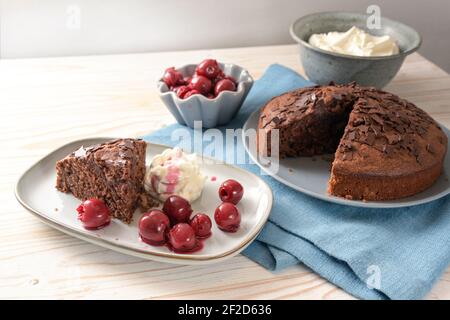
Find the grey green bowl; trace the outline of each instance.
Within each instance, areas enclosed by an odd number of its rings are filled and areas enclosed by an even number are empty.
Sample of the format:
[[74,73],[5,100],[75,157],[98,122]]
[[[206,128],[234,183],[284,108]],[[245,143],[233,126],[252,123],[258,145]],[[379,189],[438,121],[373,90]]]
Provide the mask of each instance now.
[[[381,18],[381,27],[377,29],[368,29],[366,25],[368,15],[345,12],[324,12],[304,16],[294,22],[290,28],[290,34],[300,47],[300,58],[307,77],[313,82],[323,85],[332,82],[343,84],[355,81],[361,85],[382,88],[392,80],[399,70],[406,56],[418,50],[421,44],[421,37],[414,29],[402,23],[386,18]],[[307,42],[312,34],[336,31],[341,32],[346,31],[354,25],[376,36],[389,35],[394,39],[399,47],[400,53],[395,55],[378,57],[361,57],[330,52],[314,47]]]
[[[250,75],[247,70],[235,64],[219,63],[221,68],[227,76],[233,77],[238,83],[236,91],[224,91],[212,100],[202,95],[196,94],[186,99],[180,99],[174,92],[169,90],[168,86],[161,80],[157,84],[160,97],[168,109],[172,114],[178,123],[193,128],[196,122],[200,124],[204,128],[212,128],[225,125],[232,120],[239,110],[249,91],[253,84],[253,79]],[[196,64],[189,64],[176,69],[182,73],[184,77],[191,76],[195,73]]]

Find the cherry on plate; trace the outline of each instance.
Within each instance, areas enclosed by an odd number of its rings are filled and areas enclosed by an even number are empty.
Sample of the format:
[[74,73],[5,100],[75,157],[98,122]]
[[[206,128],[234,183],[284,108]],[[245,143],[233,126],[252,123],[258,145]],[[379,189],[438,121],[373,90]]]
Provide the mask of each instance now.
[[185,199],[179,196],[175,195],[170,195],[165,201],[162,210],[168,217],[173,226],[174,224],[188,222],[191,214],[192,214],[192,209],[190,203]]
[[191,80],[189,84],[191,88],[196,90],[203,94],[207,94],[211,91],[212,85],[211,80],[201,75],[194,75]]
[[196,236],[200,238],[204,238],[208,237],[211,233],[212,222],[208,215],[202,213],[198,213],[191,219],[190,224],[193,229],[194,229]]
[[98,199],[93,198],[83,202],[77,209],[78,214],[78,218],[86,229],[99,229],[104,227],[110,223],[111,219],[110,211],[106,205],[103,201]]
[[233,203],[228,202],[224,202],[216,208],[214,216],[217,225],[220,230],[227,232],[236,232],[240,225],[241,220],[241,216],[239,211]]
[[175,251],[179,251],[184,252],[193,250],[197,245],[197,241],[194,230],[189,224],[185,223],[179,223],[172,227],[172,228],[169,232],[169,242],[172,247]]
[[170,88],[181,84],[184,84],[184,80],[182,74],[175,69],[174,67],[169,67],[171,68],[166,69],[164,74],[163,76],[163,80]]
[[138,224],[139,230],[139,234],[142,240],[147,243],[155,246],[159,245],[163,245],[166,241],[167,235],[170,229],[170,223],[169,219],[166,214],[160,210],[153,210],[143,214],[140,219]]
[[195,73],[196,71],[196,74],[201,75],[208,78],[212,80],[216,78],[216,77],[221,71],[220,67],[216,60],[212,59],[207,59],[203,61],[196,67]]
[[214,92],[216,96],[223,91],[236,91],[236,84],[231,80],[227,78],[221,80],[215,84]]
[[227,179],[229,180],[224,181],[219,188],[219,191],[218,191],[220,199],[224,202],[230,202],[234,204],[236,204],[241,200],[243,196],[244,190],[241,184],[235,180],[231,179]]

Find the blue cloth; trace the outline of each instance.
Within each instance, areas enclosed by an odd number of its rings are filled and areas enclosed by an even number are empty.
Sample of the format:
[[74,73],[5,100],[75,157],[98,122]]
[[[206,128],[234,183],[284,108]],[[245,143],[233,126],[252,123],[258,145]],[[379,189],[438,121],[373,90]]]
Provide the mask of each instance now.
[[[448,197],[423,205],[398,209],[374,209],[345,206],[319,200],[296,191],[278,182],[269,176],[261,176],[271,186],[275,196],[273,208],[268,222],[259,236],[242,254],[271,270],[278,270],[301,263],[307,266],[323,277],[356,297],[367,299],[414,299],[421,298],[429,291],[450,262],[450,203]],[[256,81],[240,111],[227,128],[240,128],[251,113],[259,108],[272,97],[295,88],[312,85],[293,71],[280,65],[271,65],[260,80]],[[176,124],[164,128],[145,137],[149,141],[173,146],[179,144],[170,137],[175,130],[184,127]],[[254,164],[240,166],[259,175],[260,169]],[[239,149],[243,148],[241,140],[237,139],[235,147]]]

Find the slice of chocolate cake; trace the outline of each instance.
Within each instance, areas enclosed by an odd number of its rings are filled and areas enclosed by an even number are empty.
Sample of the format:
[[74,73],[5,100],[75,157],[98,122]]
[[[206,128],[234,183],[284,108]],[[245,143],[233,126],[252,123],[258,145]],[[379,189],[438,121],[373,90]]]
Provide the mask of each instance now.
[[130,223],[134,212],[138,205],[141,194],[144,190],[143,185],[145,173],[145,162],[146,144],[143,140],[135,139],[119,139],[89,147],[82,147],[56,163],[57,176],[56,187],[59,191],[73,194],[78,199],[85,200],[91,198],[97,198],[103,200],[109,208],[113,217],[120,219],[126,223]]

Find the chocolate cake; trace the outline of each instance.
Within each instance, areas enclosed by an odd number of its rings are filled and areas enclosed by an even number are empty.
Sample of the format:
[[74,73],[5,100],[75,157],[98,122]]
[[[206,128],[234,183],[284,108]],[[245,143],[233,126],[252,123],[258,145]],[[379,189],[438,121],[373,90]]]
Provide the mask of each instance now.
[[57,176],[56,187],[59,191],[73,194],[77,198],[83,200],[91,198],[97,198],[103,200],[109,208],[113,217],[117,218],[128,224],[131,220],[134,212],[144,191],[143,184],[145,173],[145,163],[146,143],[138,139],[119,139],[89,147],[82,147],[56,163]]
[[410,102],[390,93],[373,88],[361,87],[353,83],[348,85],[317,86],[293,91],[274,98],[262,108],[259,121],[258,150],[261,154],[271,154],[270,141],[274,129],[278,129],[280,138],[279,151],[281,157],[309,156],[335,152],[328,189],[330,194],[356,200],[389,200],[413,195],[424,190],[433,184],[441,173],[447,148],[447,136],[430,116]]

